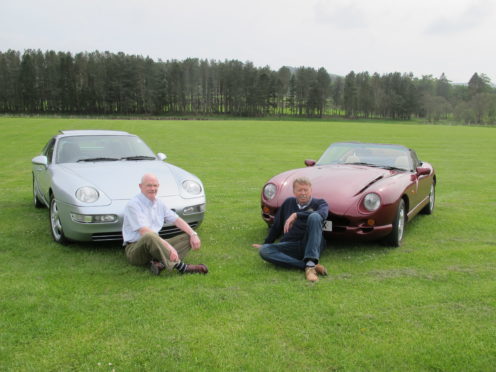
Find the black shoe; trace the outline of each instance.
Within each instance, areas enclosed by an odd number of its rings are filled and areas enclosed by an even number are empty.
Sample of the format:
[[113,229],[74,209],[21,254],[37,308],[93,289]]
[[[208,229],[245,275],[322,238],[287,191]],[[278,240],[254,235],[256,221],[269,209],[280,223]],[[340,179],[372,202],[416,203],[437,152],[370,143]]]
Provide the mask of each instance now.
[[165,269],[165,265],[161,262],[152,260],[151,262],[150,260],[150,271],[155,275],[160,275],[160,272]]
[[208,273],[208,269],[206,265],[202,264],[195,265],[187,264],[186,263],[186,267],[183,273],[195,273],[206,274]]

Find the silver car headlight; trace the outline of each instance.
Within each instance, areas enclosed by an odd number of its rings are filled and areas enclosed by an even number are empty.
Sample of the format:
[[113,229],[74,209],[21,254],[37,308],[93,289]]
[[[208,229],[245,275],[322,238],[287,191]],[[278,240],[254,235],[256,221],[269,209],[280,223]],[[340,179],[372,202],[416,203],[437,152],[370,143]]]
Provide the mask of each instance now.
[[98,200],[99,196],[98,192],[95,188],[91,187],[85,186],[83,187],[82,187],[77,190],[75,195],[77,199],[78,200],[85,203],[92,203]]
[[266,200],[271,200],[275,197],[277,189],[276,185],[271,183],[269,183],[263,187],[263,195]]
[[375,193],[370,193],[365,196],[365,197],[363,201],[363,206],[364,204],[365,209],[371,212],[375,211],[379,208],[381,204],[381,200],[379,195]]
[[186,192],[187,192],[192,195],[198,195],[202,192],[202,188],[200,184],[197,182],[190,180],[185,180],[187,181],[183,181],[182,186]]

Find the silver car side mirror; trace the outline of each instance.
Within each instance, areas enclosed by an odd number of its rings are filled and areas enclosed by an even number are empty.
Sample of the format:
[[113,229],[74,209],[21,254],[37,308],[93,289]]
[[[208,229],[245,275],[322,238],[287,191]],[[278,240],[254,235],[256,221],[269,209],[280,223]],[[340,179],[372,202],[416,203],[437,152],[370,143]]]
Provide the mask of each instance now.
[[40,156],[37,156],[32,159],[32,163],[38,165],[47,166],[48,162],[47,157],[43,155],[38,155]]

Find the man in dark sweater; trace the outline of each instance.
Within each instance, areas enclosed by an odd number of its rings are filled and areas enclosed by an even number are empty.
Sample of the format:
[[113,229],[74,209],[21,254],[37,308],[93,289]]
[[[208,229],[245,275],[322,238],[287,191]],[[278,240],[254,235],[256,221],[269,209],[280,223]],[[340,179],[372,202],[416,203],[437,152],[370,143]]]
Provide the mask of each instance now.
[[[253,243],[254,247],[259,248],[260,256],[265,260],[279,266],[303,269],[307,280],[314,282],[318,281],[318,275],[328,275],[325,267],[319,263],[320,255],[326,244],[322,234],[322,225],[328,214],[328,203],[322,199],[312,198],[312,191],[310,179],[304,178],[296,178],[293,183],[293,189],[294,197],[287,198],[277,212],[273,223],[263,245]],[[282,235],[279,242],[274,241]]]

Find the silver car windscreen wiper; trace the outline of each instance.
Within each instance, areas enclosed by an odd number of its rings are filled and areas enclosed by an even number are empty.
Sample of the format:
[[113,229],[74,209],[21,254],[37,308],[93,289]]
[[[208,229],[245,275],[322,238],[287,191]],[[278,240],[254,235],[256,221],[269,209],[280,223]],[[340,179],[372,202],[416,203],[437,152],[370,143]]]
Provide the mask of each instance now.
[[105,161],[116,161],[120,160],[116,158],[104,157],[97,157],[93,158],[86,158],[77,160],[77,162],[88,162]]
[[155,160],[156,158],[151,156],[138,155],[134,156],[122,157],[121,160]]

